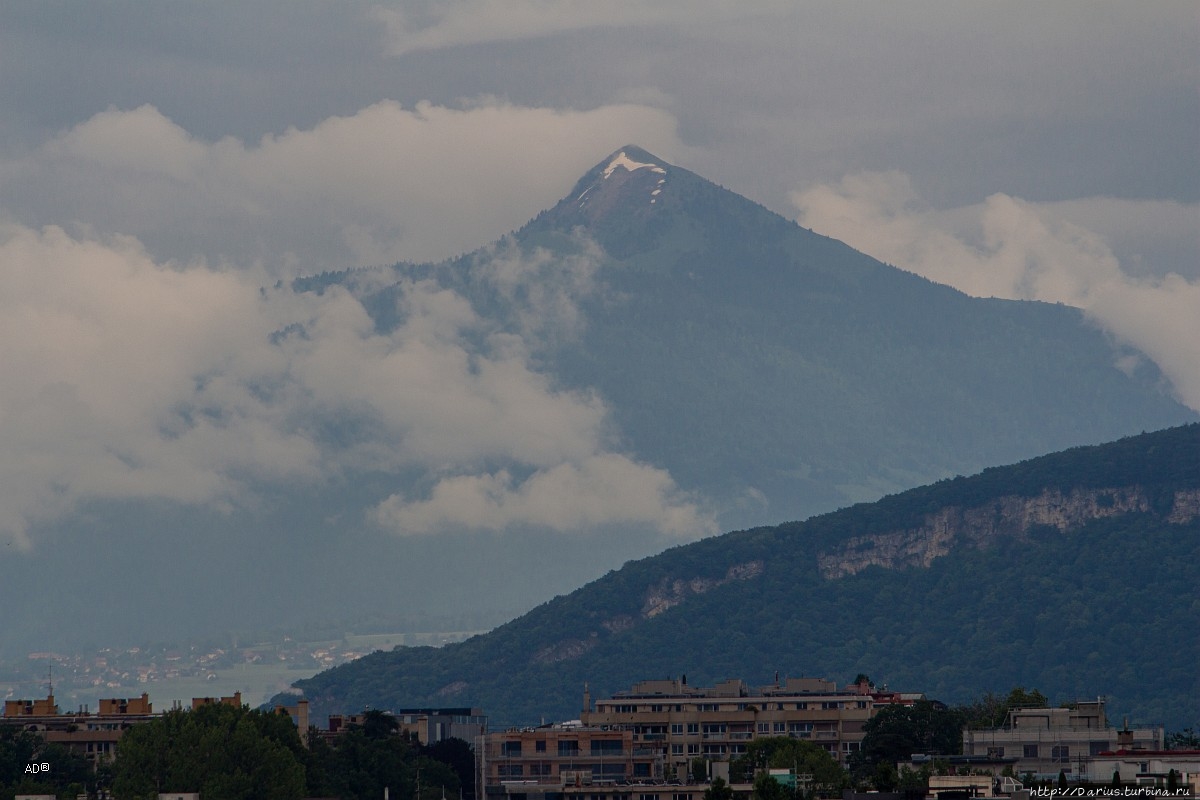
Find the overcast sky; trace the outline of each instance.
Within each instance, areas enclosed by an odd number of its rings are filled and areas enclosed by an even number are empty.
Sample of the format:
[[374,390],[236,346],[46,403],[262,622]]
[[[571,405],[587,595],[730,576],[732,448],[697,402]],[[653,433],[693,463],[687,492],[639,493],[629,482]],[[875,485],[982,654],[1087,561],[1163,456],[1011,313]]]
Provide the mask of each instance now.
[[[310,481],[332,468],[432,470],[435,487],[421,501],[391,496],[371,511],[372,520],[412,533],[434,531],[452,508],[463,526],[536,524],[557,530],[633,521],[674,536],[713,533],[711,508],[678,490],[667,473],[615,448],[603,397],[561,393],[534,366],[537,330],[490,338],[481,352],[464,344],[481,325],[461,298],[414,283],[403,294],[411,320],[389,338],[372,333],[357,303],[337,293],[307,300],[261,291],[282,277],[348,267],[445,258],[490,243],[556,202],[584,171],[622,144],[633,143],[884,260],[979,295],[1067,302],[1157,359],[1181,399],[1200,410],[1200,28],[1196,3],[745,2],[716,0],[485,0],[397,3],[265,1],[252,3],[0,2],[0,370],[0,538],[29,551],[32,531],[91,498],[163,498],[186,503],[241,503],[240,479]],[[376,447],[324,443],[304,420],[359,413],[373,420]],[[587,266],[552,299],[555,325],[571,326],[572,292],[587,292]],[[282,345],[268,335],[299,319],[313,325],[314,338]],[[517,263],[514,280],[543,280],[542,266]],[[396,391],[414,385],[438,388],[422,398]]]

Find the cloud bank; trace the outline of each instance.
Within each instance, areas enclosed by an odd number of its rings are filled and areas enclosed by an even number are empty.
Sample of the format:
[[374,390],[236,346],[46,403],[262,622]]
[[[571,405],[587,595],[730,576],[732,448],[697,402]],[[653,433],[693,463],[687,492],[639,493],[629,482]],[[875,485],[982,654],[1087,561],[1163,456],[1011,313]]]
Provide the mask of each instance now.
[[[921,200],[908,176],[899,172],[865,173],[847,176],[840,183],[821,185],[791,194],[801,224],[848,243],[865,253],[975,296],[1059,302],[1081,308],[1097,324],[1151,356],[1170,380],[1180,401],[1200,411],[1200,281],[1172,272],[1157,274],[1151,269],[1126,270],[1105,239],[1071,219],[1119,216],[1122,208],[1132,217],[1145,218],[1147,202],[1102,198],[1050,204],[1031,203],[1005,194],[994,194],[978,205],[945,211],[930,210]],[[1162,212],[1158,224],[1170,238],[1193,237],[1200,206],[1156,202]]]
[[[0,361],[0,538],[22,550],[32,547],[38,525],[55,521],[90,500],[152,498],[224,508],[244,504],[272,484],[311,485],[364,470],[423,474],[428,496],[394,493],[369,517],[401,534],[433,534],[448,527],[496,530],[523,524],[565,533],[610,524],[632,524],[674,535],[696,536],[712,532],[713,522],[696,500],[681,493],[667,473],[608,447],[606,407],[594,394],[558,390],[532,366],[530,353],[550,336],[569,336],[581,323],[569,308],[572,292],[590,291],[586,253],[555,268],[544,255],[502,254],[491,280],[503,280],[514,295],[561,310],[534,331],[506,331],[479,317],[461,294],[381,269],[359,280],[398,283],[395,330],[381,334],[360,302],[340,286],[305,294],[271,282],[265,272],[214,268],[202,263],[156,262],[137,240],[9,224],[0,229]],[[515,289],[555,270],[581,273],[576,286],[563,276],[561,292],[538,295]]]
[[611,0],[602,4],[583,0],[466,0],[462,2],[434,4],[415,11],[410,3],[404,10],[376,5],[371,12],[385,27],[387,52],[395,57],[418,51],[485,43],[524,40],[583,30],[671,24],[687,26],[702,16],[711,24],[738,17],[753,17],[786,11],[789,5],[776,1],[748,4],[718,0],[690,0],[686,3],[670,2],[645,3],[638,0]]
[[147,104],[131,110],[109,109],[65,131],[29,153],[0,164],[0,205],[15,221],[32,228],[81,221],[101,232],[134,235],[157,260],[188,260],[201,254],[207,261],[262,265],[278,276],[358,266],[444,259],[490,242],[527,221],[609,151],[633,140],[668,153],[681,151],[672,116],[655,108],[620,103],[583,111],[520,107],[489,98],[456,108],[420,103],[409,109],[391,101],[377,102],[350,115],[329,117],[306,131],[293,128],[250,144],[231,137],[205,142]]

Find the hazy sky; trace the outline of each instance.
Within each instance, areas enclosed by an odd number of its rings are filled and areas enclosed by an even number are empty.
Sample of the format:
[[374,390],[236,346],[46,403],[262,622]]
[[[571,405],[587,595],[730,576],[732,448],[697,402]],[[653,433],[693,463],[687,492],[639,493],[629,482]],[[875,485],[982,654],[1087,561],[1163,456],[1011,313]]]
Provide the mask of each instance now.
[[[390,337],[373,333],[359,304],[343,292],[304,298],[268,289],[280,278],[332,269],[447,257],[490,243],[558,200],[581,174],[611,151],[631,142],[877,257],[974,294],[1067,302],[1157,359],[1183,401],[1200,410],[1200,28],[1196,3],[726,2],[719,0],[480,0],[392,4],[266,0],[254,3],[0,2],[0,416],[0,539],[29,551],[39,527],[66,518],[87,500],[145,498],[218,505],[246,503],[247,482],[314,481],[339,470],[417,471],[430,487],[423,498],[388,497],[366,512],[380,526],[427,534],[447,522],[466,528],[534,525],[563,531],[615,523],[641,523],[670,536],[713,532],[712,509],[677,488],[670,475],[616,446],[603,396],[558,392],[532,359],[542,328],[478,337],[484,326],[461,297],[416,282],[403,288],[409,321]],[[585,257],[565,279],[536,264],[500,260],[495,281],[554,287],[531,301],[530,316],[569,334],[590,271]],[[332,443],[314,420],[362,419],[370,435]],[[271,336],[299,320],[313,333],[301,341]]]

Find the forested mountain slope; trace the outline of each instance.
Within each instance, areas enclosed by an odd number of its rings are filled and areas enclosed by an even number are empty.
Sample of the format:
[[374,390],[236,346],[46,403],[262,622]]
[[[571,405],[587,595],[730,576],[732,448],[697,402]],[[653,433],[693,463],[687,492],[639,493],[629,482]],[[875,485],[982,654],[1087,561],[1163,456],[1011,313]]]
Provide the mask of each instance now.
[[404,648],[378,653],[297,683],[318,712],[434,705],[481,705],[498,725],[575,717],[585,681],[595,697],[625,688],[640,679],[685,674],[696,685],[731,677],[767,683],[772,673],[826,677],[845,683],[861,672],[896,688],[954,702],[1019,685],[1037,687],[1056,702],[1106,694],[1113,714],[1180,728],[1199,719],[1200,601],[1194,572],[1200,560],[1200,425],[1195,424],[1074,449],[934,484],[800,522],[724,534],[632,563],[566,596],[562,596],[485,635],[446,648]]

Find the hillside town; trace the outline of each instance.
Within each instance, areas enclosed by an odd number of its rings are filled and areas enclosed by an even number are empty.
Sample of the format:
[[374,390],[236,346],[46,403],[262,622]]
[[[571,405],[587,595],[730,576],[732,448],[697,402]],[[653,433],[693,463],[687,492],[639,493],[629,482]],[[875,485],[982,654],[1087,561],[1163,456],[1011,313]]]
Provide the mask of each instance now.
[[[991,727],[967,726],[953,732],[953,747],[938,728],[954,718],[947,707],[921,693],[878,688],[864,675],[848,686],[813,678],[779,678],[771,685],[753,687],[735,678],[709,686],[692,686],[684,677],[641,681],[631,688],[594,701],[584,686],[578,719],[492,731],[484,709],[460,707],[377,710],[331,715],[323,725],[310,718],[308,699],[253,713],[239,695],[194,698],[189,708],[173,707],[170,714],[194,714],[211,706],[288,719],[303,749],[336,751],[351,731],[384,730],[384,738],[424,749],[457,740],[472,759],[456,788],[462,798],[477,800],[775,800],[828,797],[890,799],[1029,797],[1046,787],[1080,793],[1186,797],[1200,795],[1200,750],[1193,739],[1171,742],[1163,727],[1110,720],[1103,697],[1048,708],[1037,693],[1014,690],[1002,708],[1003,719]],[[110,775],[125,753],[120,742],[131,730],[164,718],[144,692],[140,697],[102,699],[95,710],[63,711],[53,697],[5,700],[0,730],[34,735],[45,745],[65,748],[97,775]],[[100,780],[77,798],[121,798]],[[195,799],[199,793],[157,795]],[[420,768],[413,796],[420,797]]]

